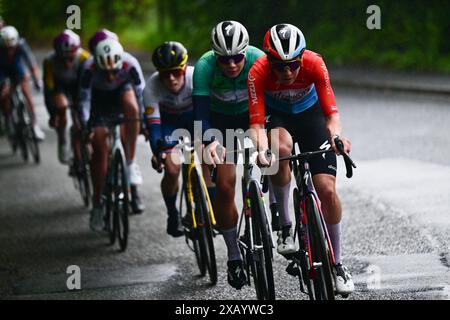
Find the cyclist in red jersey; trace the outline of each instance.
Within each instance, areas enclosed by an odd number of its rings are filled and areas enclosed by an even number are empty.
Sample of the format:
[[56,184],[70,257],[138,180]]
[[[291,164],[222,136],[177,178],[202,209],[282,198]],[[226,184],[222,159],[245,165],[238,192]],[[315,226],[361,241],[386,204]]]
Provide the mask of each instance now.
[[[307,50],[304,36],[298,28],[289,24],[278,24],[269,29],[264,38],[264,47],[265,55],[256,60],[249,72],[248,81],[250,126],[256,134],[259,154],[258,161],[261,166],[269,166],[270,162],[264,157],[269,145],[275,150],[279,150],[279,157],[291,155],[294,143],[298,143],[302,152],[333,148],[338,153],[333,140],[341,135],[342,128],[338,111],[326,66],[321,56],[315,52]],[[310,159],[310,168],[313,175],[314,184],[318,194],[337,262],[333,271],[336,282],[336,291],[341,294],[349,294],[355,289],[350,273],[341,263],[341,248],[340,244],[342,211],[340,201],[336,191],[336,154],[328,154]],[[291,174],[288,162],[280,162],[278,173],[270,177],[279,212],[281,229],[278,233],[277,251],[282,255],[295,251],[291,221],[288,209]],[[350,152],[350,141],[342,136],[345,152]],[[279,137],[266,134],[265,130],[278,129]]]

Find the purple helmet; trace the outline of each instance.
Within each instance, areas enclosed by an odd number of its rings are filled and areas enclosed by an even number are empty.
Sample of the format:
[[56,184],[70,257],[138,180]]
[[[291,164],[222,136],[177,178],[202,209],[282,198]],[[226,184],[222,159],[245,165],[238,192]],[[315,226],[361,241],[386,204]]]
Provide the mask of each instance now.
[[81,44],[80,38],[77,34],[70,30],[66,29],[55,37],[53,44],[54,44],[54,49],[57,55],[61,57],[64,57],[70,54],[76,52],[80,48]]
[[99,30],[90,38],[88,45],[90,52],[94,54],[96,46],[100,41],[102,41],[106,39],[113,39],[117,41],[119,41],[118,35],[104,28]]

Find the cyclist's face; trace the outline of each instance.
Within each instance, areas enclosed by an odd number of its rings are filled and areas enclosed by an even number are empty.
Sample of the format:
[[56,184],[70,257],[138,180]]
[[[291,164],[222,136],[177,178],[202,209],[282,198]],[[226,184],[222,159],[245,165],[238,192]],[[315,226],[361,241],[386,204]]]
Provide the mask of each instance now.
[[288,62],[276,62],[270,61],[270,65],[273,72],[276,76],[281,85],[289,85],[293,83],[297,77],[301,67],[301,60],[295,60]]
[[245,62],[245,56],[241,57],[237,57],[241,55],[236,55],[236,59],[231,58],[227,59],[226,58],[226,57],[216,59],[221,70],[227,78],[236,78],[241,72],[244,66]]
[[118,74],[120,70],[106,70],[102,71],[104,72],[106,76],[106,80],[109,82],[113,82],[117,80],[118,76]]
[[178,93],[183,87],[185,82],[185,74],[186,66],[184,66],[184,67],[172,70],[162,71],[159,72],[160,76],[161,79],[166,88],[170,91],[174,93]]

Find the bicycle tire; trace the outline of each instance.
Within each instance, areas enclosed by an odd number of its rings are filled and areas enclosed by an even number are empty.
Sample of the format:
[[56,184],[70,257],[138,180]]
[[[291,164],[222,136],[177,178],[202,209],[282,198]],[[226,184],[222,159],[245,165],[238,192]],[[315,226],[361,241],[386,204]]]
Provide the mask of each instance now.
[[128,244],[129,224],[128,218],[129,212],[128,178],[126,173],[124,156],[119,150],[115,153],[114,160],[113,174],[114,180],[113,186],[114,192],[114,223],[116,228],[120,251],[122,252],[126,250]]
[[[204,262],[200,252],[199,236],[197,233],[197,229],[193,229],[193,226],[191,226],[190,230],[185,230],[185,235],[192,241],[194,254],[196,259],[196,262],[200,272],[200,276],[202,277],[206,275],[207,270],[205,262]],[[182,166],[182,178],[183,186],[181,198],[184,196],[184,200],[186,204],[186,214],[191,216],[194,209],[191,202],[189,198],[189,193],[187,188],[188,174],[188,170],[189,166],[184,164]],[[182,212],[182,202],[180,205],[180,212]]]
[[90,174],[89,170],[87,150],[86,150],[85,146],[81,146],[81,161],[79,164],[79,168],[81,168],[80,174],[81,176],[81,182],[82,188],[81,186],[80,191],[85,208],[90,206],[90,200],[92,195],[91,190],[91,185]]
[[256,247],[262,245],[262,250],[257,250],[254,261],[253,261],[256,267],[255,272],[255,284],[258,300],[275,300],[275,288],[273,274],[272,260],[273,256],[271,236],[268,230],[270,230],[265,212],[265,207],[261,195],[259,184],[254,180],[249,183],[249,191],[251,204],[253,236],[253,241]]
[[[301,206],[301,197],[298,188],[294,188],[293,193],[293,200],[294,210],[296,222],[296,236],[298,241],[299,247],[299,255],[300,259],[299,261],[300,265],[301,279],[299,276],[299,281],[303,281],[303,283],[306,287],[308,296],[310,300],[315,300],[314,284],[309,274],[310,266],[309,260],[306,254],[308,249],[304,239],[301,238],[301,232],[300,228],[304,225],[302,223]],[[302,286],[301,282],[299,285]]]
[[116,238],[116,233],[117,233],[115,224],[113,206],[113,198],[112,194],[113,190],[110,178],[108,174],[104,188],[103,197],[103,204],[105,227],[109,237],[109,244],[114,245]]
[[198,174],[196,170],[192,170],[190,177],[194,193],[194,199],[196,207],[195,214],[196,212],[196,218],[200,251],[200,252],[209,274],[211,284],[214,285],[217,283],[217,269],[213,237],[213,232],[209,214],[209,208],[205,192],[207,192],[203,187]]
[[310,243],[311,255],[311,260],[315,263],[321,263],[322,267],[318,269],[314,276],[312,276],[314,284],[315,296],[316,300],[335,300],[332,278],[331,263],[328,245],[327,243],[319,214],[318,204],[313,195],[309,194],[305,200],[305,207],[307,216],[308,234]]

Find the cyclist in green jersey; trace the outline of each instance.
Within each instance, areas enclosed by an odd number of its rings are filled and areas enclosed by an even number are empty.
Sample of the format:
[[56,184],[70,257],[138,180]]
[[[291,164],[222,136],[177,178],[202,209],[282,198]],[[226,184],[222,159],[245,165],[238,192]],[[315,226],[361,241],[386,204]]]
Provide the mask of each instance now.
[[[212,50],[205,53],[198,61],[195,66],[193,85],[194,120],[202,121],[202,129],[205,134],[203,141],[207,146],[205,154],[207,159],[216,159],[212,162],[215,167],[218,158],[216,147],[220,144],[230,150],[234,149],[234,138],[226,139],[226,130],[230,128],[233,132],[238,129],[247,130],[249,123],[247,81],[248,73],[254,61],[263,55],[262,51],[249,45],[248,33],[243,25],[235,21],[222,21],[214,27],[211,34],[211,44]],[[217,178],[216,182],[217,194],[210,188],[211,199],[213,199],[217,222],[217,226],[224,238],[228,252],[228,283],[238,290],[245,284],[246,278],[243,269],[242,259],[237,242],[237,231],[238,211],[234,200],[235,194],[236,168],[234,163],[223,163],[217,165]],[[216,129],[214,133],[207,129]],[[215,140],[211,141],[213,136]]]

